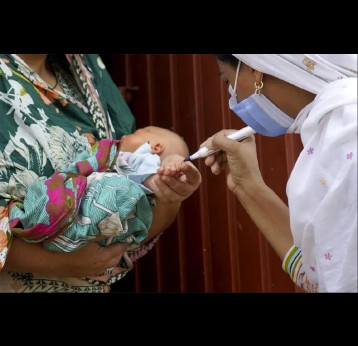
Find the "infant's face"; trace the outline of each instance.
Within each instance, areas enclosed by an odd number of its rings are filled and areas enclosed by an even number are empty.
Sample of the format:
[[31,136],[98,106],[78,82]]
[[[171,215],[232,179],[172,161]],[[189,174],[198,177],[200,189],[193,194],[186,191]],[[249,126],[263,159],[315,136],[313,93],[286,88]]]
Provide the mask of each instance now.
[[154,134],[149,131],[148,128],[143,128],[135,131],[133,134],[127,135],[122,136],[121,141],[121,145],[120,150],[123,151],[130,152],[134,152],[140,146],[146,142],[151,142],[149,141],[154,140]]

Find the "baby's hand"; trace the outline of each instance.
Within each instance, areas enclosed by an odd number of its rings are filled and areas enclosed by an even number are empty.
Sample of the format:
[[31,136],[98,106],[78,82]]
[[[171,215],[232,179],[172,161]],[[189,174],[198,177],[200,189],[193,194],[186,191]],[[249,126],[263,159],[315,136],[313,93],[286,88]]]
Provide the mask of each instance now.
[[160,168],[158,168],[157,173],[161,176],[165,175],[166,176],[179,177],[183,174],[181,170],[181,165],[184,159],[185,158],[181,156],[176,154],[174,154],[167,156],[162,162],[162,164]]
[[160,175],[170,176],[175,177],[179,177],[183,174],[181,170],[181,166],[182,162],[173,162],[163,166],[162,165],[159,169],[158,167],[157,173]]

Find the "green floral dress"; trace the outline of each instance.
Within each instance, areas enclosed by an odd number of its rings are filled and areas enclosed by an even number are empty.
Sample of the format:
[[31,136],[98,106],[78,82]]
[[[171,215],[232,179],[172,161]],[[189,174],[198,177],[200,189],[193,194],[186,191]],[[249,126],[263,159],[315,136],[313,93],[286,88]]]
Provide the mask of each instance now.
[[[55,90],[46,83],[17,56],[0,54],[0,257],[0,270],[4,265],[11,243],[12,236],[8,220],[8,202],[16,200],[23,200],[28,187],[40,177],[50,177],[55,171],[74,159],[80,153],[91,148],[85,134],[91,133],[96,139],[119,138],[125,134],[132,133],[136,127],[134,118],[98,55],[84,55],[70,54],[56,57],[56,62],[65,70],[77,89],[67,93],[67,87],[71,82],[61,85],[66,94]],[[104,292],[109,290],[107,285],[78,278],[67,278],[45,277],[30,273],[18,273],[1,270],[0,275],[0,291],[5,292]]]

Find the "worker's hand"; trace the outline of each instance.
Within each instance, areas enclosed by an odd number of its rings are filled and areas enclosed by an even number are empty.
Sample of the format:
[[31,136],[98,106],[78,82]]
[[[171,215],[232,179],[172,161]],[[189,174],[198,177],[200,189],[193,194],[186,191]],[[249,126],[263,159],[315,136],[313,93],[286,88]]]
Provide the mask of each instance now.
[[241,187],[249,181],[253,181],[262,182],[262,178],[258,163],[256,150],[255,137],[251,136],[240,142],[227,138],[227,136],[236,131],[232,130],[222,130],[211,137],[200,146],[206,146],[210,149],[219,149],[221,151],[209,156],[205,160],[205,164],[211,168],[212,173],[216,175],[221,173],[223,170],[227,170],[227,184],[230,190],[234,191],[237,187]]

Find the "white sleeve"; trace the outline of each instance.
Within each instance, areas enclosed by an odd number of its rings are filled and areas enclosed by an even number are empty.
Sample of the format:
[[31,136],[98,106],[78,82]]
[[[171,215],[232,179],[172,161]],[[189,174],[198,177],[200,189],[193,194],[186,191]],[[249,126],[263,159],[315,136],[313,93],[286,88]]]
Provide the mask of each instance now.
[[357,104],[351,104],[333,109],[328,115],[317,120],[313,116],[308,125],[316,130],[310,132],[310,127],[302,128],[302,132],[306,131],[303,138],[304,148],[291,175],[287,188],[287,193],[289,202],[291,225],[295,244],[302,249],[302,261],[309,281],[318,283],[320,292],[357,292],[357,108]]

